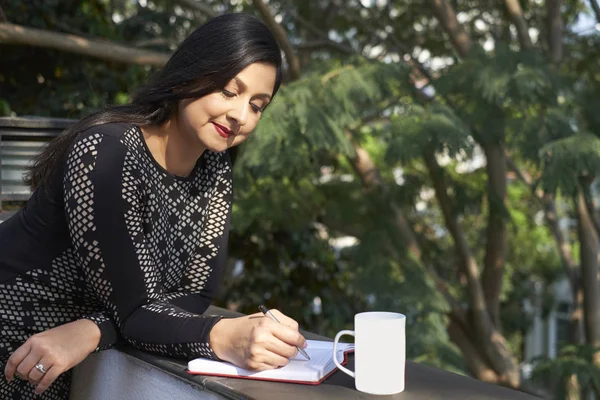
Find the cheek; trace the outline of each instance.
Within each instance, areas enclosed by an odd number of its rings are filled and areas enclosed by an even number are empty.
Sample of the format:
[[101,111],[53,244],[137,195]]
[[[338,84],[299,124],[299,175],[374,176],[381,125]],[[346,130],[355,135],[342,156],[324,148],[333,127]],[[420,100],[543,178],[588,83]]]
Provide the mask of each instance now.
[[186,119],[199,123],[205,123],[206,121],[216,117],[226,112],[226,107],[224,107],[223,102],[216,96],[212,95],[208,95],[204,97],[191,102],[184,106],[184,114]]
[[255,130],[259,123],[261,118],[261,114],[253,114],[248,120],[246,125],[245,126],[243,130],[247,132],[247,135],[249,135]]
[[202,99],[203,100],[202,107],[204,114],[209,115],[207,116],[214,117],[219,116],[225,114],[227,111],[227,106],[224,100],[220,98],[216,95],[209,95]]

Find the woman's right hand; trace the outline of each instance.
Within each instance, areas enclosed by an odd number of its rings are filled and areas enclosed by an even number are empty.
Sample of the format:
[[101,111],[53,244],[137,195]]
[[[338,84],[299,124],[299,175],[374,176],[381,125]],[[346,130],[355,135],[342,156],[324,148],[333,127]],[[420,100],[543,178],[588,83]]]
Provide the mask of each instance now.
[[229,319],[221,319],[212,329],[210,335],[210,344],[215,354],[221,359],[243,368],[257,371],[277,368],[286,365],[297,353],[296,347],[304,348],[306,344],[305,338],[299,333],[297,322],[276,310],[270,310],[281,323],[275,322],[261,313],[254,314],[247,316]]
[[[101,334],[100,330],[94,322],[86,319],[80,319],[33,335],[25,343],[15,350],[8,360],[5,369],[5,376],[9,382],[17,376],[29,381],[32,385],[36,386],[35,393],[40,394],[50,386],[58,376],[81,362],[96,348],[100,340]],[[44,373],[35,368],[39,364],[48,371]]]

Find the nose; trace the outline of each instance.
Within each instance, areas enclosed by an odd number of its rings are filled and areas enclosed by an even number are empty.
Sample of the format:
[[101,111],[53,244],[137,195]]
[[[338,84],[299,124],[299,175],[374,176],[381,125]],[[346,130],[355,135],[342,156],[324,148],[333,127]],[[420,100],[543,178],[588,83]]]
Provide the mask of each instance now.
[[248,108],[247,103],[243,102],[239,102],[232,107],[227,114],[227,117],[236,121],[237,124],[241,127],[247,122],[249,109]]

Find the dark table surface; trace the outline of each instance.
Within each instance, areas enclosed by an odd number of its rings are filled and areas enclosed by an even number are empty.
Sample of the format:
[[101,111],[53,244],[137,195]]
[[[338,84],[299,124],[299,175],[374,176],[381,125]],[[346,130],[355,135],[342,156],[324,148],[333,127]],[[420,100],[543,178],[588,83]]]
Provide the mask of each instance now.
[[[406,388],[404,392],[388,396],[377,396],[358,392],[354,386],[354,379],[338,370],[321,384],[317,386],[296,384],[258,381],[239,379],[191,375],[187,373],[187,362],[150,354],[126,347],[121,350],[131,355],[197,386],[231,400],[249,399],[264,400],[277,400],[285,398],[291,400],[351,399],[389,399],[434,400],[438,399],[453,400],[494,400],[498,399],[513,400],[531,400],[540,398],[528,394],[489,384],[467,377],[408,361],[406,367]],[[230,316],[240,315],[220,308],[212,307],[206,313]],[[302,332],[308,339],[331,340],[308,332]],[[354,357],[350,356],[348,362],[349,369],[354,369]]]

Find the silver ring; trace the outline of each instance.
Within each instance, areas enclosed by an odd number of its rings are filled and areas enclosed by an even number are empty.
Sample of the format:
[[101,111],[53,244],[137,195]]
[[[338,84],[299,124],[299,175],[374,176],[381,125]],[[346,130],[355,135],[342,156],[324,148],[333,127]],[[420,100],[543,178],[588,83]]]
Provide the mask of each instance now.
[[37,363],[34,368],[39,372],[42,374],[46,374],[47,371],[41,363]]

